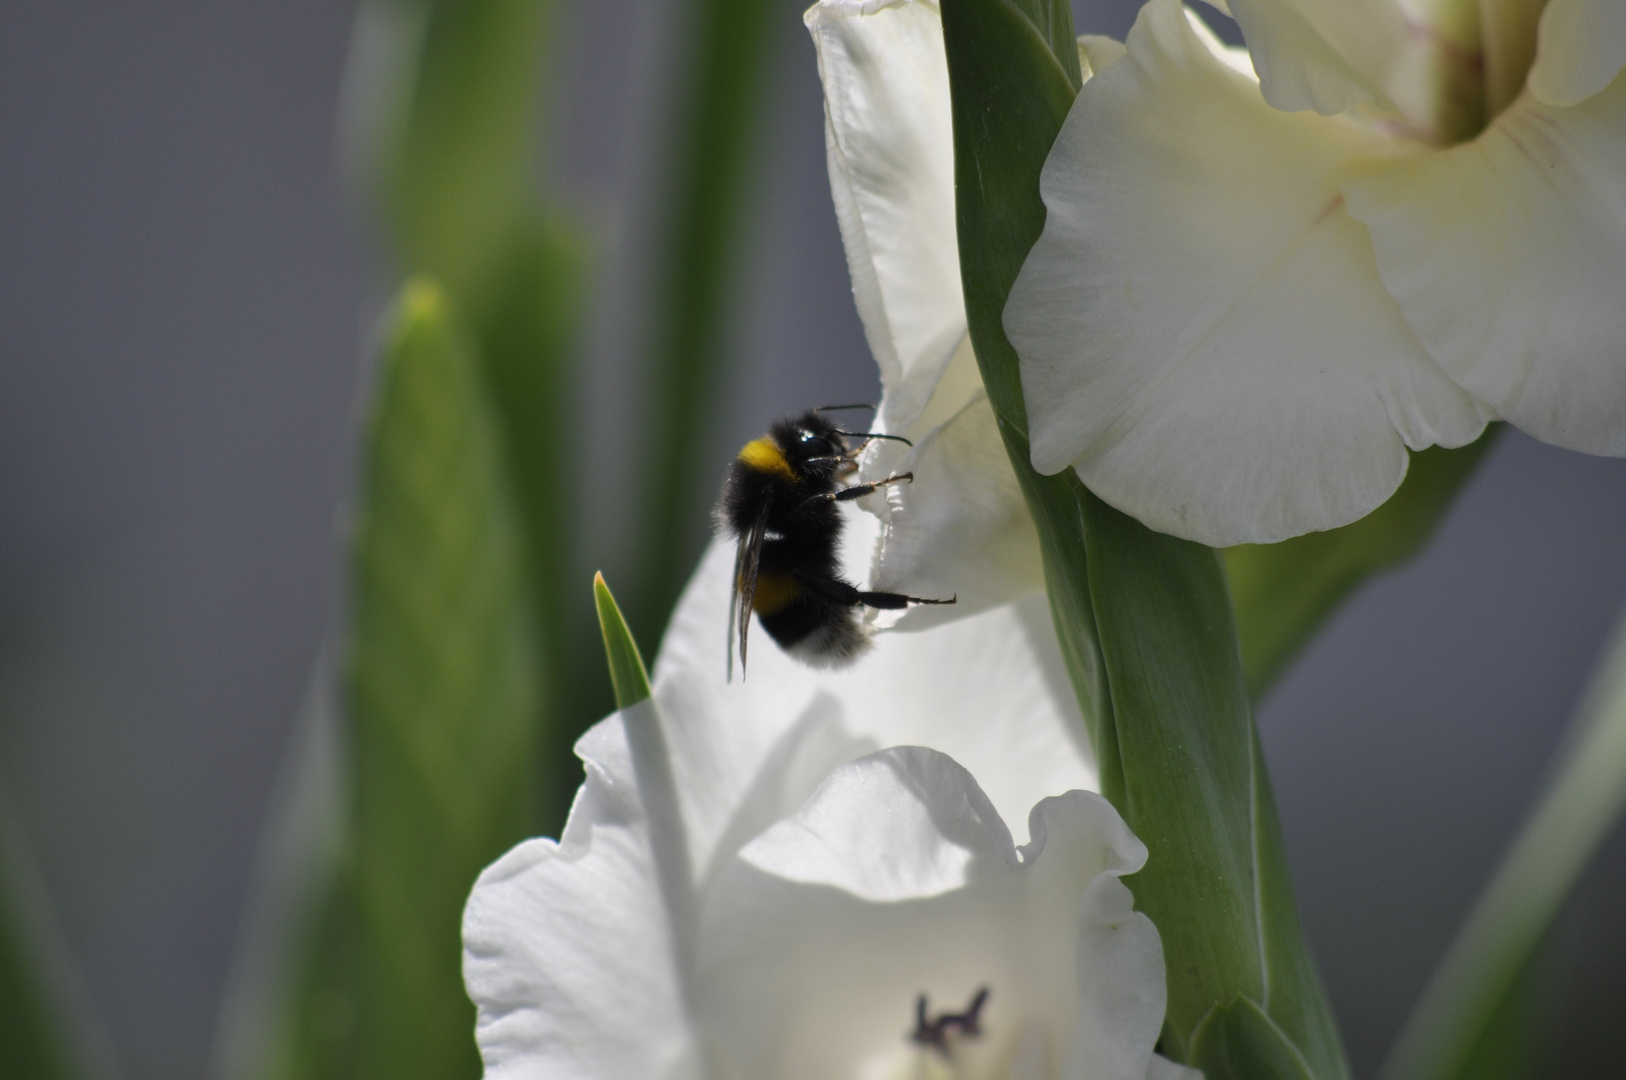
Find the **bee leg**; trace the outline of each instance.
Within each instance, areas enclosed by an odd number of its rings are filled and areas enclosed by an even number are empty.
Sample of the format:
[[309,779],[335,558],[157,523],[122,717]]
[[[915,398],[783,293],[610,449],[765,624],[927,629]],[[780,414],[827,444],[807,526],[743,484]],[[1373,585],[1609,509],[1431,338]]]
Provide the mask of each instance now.
[[835,501],[846,501],[866,496],[884,486],[901,482],[912,482],[914,475],[910,472],[897,474],[874,482],[855,485],[842,489],[829,497]]
[[957,603],[957,596],[944,600],[920,598],[897,593],[862,591],[844,582],[792,570],[793,577],[810,591],[846,606],[862,605],[880,609],[892,610],[906,608],[910,603],[938,605]]
[[792,577],[811,592],[845,606],[855,606],[861,602],[860,598],[861,594],[857,588],[845,582],[826,577],[818,576],[798,570],[791,570]]
[[945,605],[957,603],[957,596],[945,600],[915,597],[897,593],[885,592],[872,592],[858,591],[856,602],[869,607],[887,610],[902,609],[911,604],[934,605]]
[[873,482],[854,485],[832,493],[812,496],[799,505],[798,509],[813,503],[824,501],[831,502],[849,501],[869,495],[885,485],[901,482],[913,482],[913,473],[901,473]]

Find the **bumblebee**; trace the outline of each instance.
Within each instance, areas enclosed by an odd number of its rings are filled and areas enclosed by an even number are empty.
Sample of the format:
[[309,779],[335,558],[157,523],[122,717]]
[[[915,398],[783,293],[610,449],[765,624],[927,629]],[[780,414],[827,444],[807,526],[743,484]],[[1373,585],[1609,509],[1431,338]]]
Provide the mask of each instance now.
[[871,494],[885,485],[911,481],[912,473],[899,473],[874,482],[844,486],[842,481],[857,470],[856,456],[870,439],[902,437],[841,431],[817,409],[773,423],[767,434],[746,444],[731,464],[715,511],[718,529],[738,541],[728,633],[729,674],[731,679],[736,623],[741,666],[744,671],[750,617],[754,611],[764,630],[788,653],[810,666],[831,668],[849,665],[869,647],[869,640],[857,617],[857,608],[901,609],[911,604],[950,604],[956,602],[861,590],[842,578],[839,555],[843,524],[838,504]]

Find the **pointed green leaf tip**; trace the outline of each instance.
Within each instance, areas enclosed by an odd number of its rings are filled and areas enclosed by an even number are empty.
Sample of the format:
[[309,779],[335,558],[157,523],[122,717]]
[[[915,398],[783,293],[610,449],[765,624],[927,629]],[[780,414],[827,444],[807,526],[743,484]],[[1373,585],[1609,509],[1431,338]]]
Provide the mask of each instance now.
[[652,696],[647,671],[635,641],[619,608],[601,573],[596,573],[594,580],[595,601],[618,709],[626,709]]
[[440,287],[431,279],[420,275],[409,280],[403,287],[400,299],[400,313],[395,331],[398,339],[428,328],[425,324],[438,324],[446,318],[446,302]]

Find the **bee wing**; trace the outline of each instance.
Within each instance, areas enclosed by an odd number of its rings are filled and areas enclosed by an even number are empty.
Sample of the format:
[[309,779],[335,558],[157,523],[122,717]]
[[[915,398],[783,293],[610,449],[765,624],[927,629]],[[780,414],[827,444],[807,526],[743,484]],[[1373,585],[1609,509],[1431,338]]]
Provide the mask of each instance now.
[[761,547],[766,530],[772,499],[769,495],[750,531],[741,535],[737,551],[734,575],[734,595],[730,610],[728,637],[728,680],[732,680],[732,668],[735,626],[738,625],[738,645],[742,677],[745,675],[749,626],[760,560]]
[[742,571],[744,566],[748,537],[743,535],[738,539],[733,575],[731,579],[731,593],[728,611],[728,626],[725,641],[727,660],[727,682],[731,683],[735,646],[735,630],[739,612],[739,596],[741,591]]

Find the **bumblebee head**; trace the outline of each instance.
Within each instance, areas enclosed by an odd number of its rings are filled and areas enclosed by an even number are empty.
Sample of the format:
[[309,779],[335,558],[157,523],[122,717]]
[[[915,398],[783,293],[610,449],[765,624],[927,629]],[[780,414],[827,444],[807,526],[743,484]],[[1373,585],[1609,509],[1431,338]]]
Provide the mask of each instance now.
[[767,436],[749,443],[741,452],[739,461],[747,471],[797,483],[826,484],[856,471],[855,452],[872,439],[894,439],[907,444],[908,440],[898,436],[866,432],[853,433],[842,429],[823,415],[826,410],[812,410],[802,414],[785,418],[772,425]]
[[752,465],[776,473],[782,470],[786,478],[805,483],[822,484],[842,474],[842,465],[851,465],[849,443],[837,427],[815,411],[786,418],[773,425],[765,444],[753,456]]
[[810,411],[786,421],[786,432],[780,433],[787,456],[799,463],[818,463],[815,459],[838,458],[847,455],[850,449],[848,441],[835,424],[816,411]]

